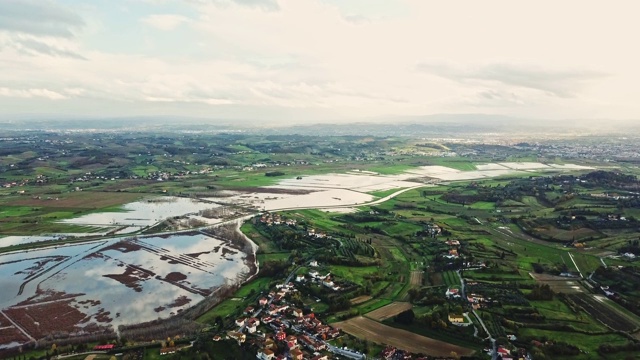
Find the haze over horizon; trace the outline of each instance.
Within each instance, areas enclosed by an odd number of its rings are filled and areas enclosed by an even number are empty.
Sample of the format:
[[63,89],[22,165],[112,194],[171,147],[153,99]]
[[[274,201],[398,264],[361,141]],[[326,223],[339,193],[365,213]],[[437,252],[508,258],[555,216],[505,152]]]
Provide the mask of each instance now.
[[613,4],[591,1],[517,3],[510,1],[473,1],[437,2],[414,0],[145,0],[99,1],[62,0],[2,0],[0,10],[0,119],[136,117],[168,116],[304,124],[325,121],[350,121],[407,118],[436,114],[491,114],[513,119],[584,119],[591,122],[606,118],[622,124],[637,124],[640,114],[635,88],[640,81],[640,54],[631,46],[640,26],[634,18],[639,6],[633,1],[621,1]]

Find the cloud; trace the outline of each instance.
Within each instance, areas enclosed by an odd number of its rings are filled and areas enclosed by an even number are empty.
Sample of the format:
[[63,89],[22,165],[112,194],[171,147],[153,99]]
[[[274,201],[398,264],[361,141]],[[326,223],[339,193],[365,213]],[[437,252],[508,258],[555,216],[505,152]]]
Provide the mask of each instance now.
[[0,30],[42,36],[47,36],[69,38],[74,37],[74,32],[83,27],[85,24],[82,18],[68,9],[47,0],[2,0],[0,3]]
[[259,8],[266,11],[276,11],[280,9],[280,7],[277,0],[187,0],[190,2],[197,4],[204,5],[211,4],[221,6],[238,5],[242,6]]
[[87,60],[86,58],[79,54],[73,51],[64,48],[60,48],[54,45],[50,45],[44,42],[32,39],[21,39],[13,41],[12,45],[22,52],[30,55],[41,54],[57,57],[62,57],[83,60]]
[[548,69],[537,66],[518,65],[503,63],[495,63],[464,69],[444,64],[437,64],[423,63],[418,65],[418,70],[459,82],[479,81],[483,82],[498,83],[505,85],[538,90],[554,96],[567,98],[575,96],[590,81],[599,79],[608,76],[605,73],[587,70]]
[[167,31],[172,30],[176,28],[182,24],[190,21],[190,19],[184,16],[179,15],[167,14],[153,14],[141,19],[140,21],[145,24],[160,30]]
[[29,98],[33,98],[37,97],[41,98],[45,98],[53,100],[60,100],[65,99],[68,97],[60,93],[43,88],[17,89],[13,89],[5,87],[0,87],[0,96],[6,97]]

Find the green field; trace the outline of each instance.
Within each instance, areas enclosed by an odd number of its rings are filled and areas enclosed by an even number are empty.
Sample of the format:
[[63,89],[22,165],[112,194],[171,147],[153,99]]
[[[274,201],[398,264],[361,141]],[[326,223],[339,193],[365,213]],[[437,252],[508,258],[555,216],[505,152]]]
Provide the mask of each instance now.
[[364,283],[366,276],[378,273],[380,270],[379,268],[374,266],[364,267],[353,267],[336,265],[332,265],[328,267],[332,274],[338,277],[355,283],[361,285]]

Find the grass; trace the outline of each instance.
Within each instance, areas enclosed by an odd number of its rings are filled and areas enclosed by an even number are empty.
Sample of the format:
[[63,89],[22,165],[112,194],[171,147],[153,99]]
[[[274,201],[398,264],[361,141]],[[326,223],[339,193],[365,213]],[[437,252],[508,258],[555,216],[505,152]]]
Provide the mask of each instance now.
[[244,298],[249,296],[254,295],[262,291],[269,289],[269,286],[272,281],[272,278],[258,278],[241,287],[234,295],[235,297]]
[[331,265],[329,268],[332,274],[338,277],[355,283],[361,285],[365,282],[365,276],[378,273],[380,270],[377,266],[361,267],[353,267],[337,265]]
[[314,227],[329,231],[331,231],[338,227],[343,223],[330,219],[337,214],[334,214],[325,212],[321,210],[309,209],[304,210],[300,210],[285,212],[285,216],[307,221]]
[[471,208],[476,209],[487,210],[491,210],[495,209],[495,203],[491,202],[478,201],[470,205]]
[[372,195],[381,198],[391,195],[401,190],[403,188],[395,188],[391,189],[383,190],[368,192]]
[[574,260],[584,276],[588,276],[590,274],[598,268],[602,266],[602,264],[599,259],[599,258],[593,255],[583,253],[579,252],[571,252]]
[[[269,285],[273,279],[269,278],[258,278],[242,286],[232,297],[225,300],[220,303],[207,312],[200,316],[196,321],[200,323],[213,323],[218,316],[223,318],[241,312],[248,306],[255,303],[254,299],[261,291],[265,291],[269,289]],[[252,291],[255,296],[251,296]]]
[[196,321],[200,323],[212,323],[216,320],[214,319],[219,316],[223,318],[240,312],[246,307],[245,303],[242,299],[236,298],[230,298],[225,300],[198,318]]
[[594,332],[603,331],[607,331],[606,327],[591,318],[586,314],[582,312],[575,314],[567,306],[564,302],[555,299],[550,301],[530,301],[531,306],[535,307],[545,317],[547,322],[557,322],[565,324],[569,324],[574,327],[581,330]]
[[[459,287],[460,285],[460,281],[458,275],[453,271],[446,271],[442,273],[442,277],[446,286],[450,287]],[[468,275],[468,273],[464,275]]]
[[622,345],[628,342],[626,338],[620,335],[614,334],[597,335],[555,331],[527,328],[521,328],[519,331],[519,336],[530,336],[538,339],[545,337],[549,339],[558,340],[560,339],[565,342],[576,346],[584,351],[588,351],[592,356],[587,358],[593,358],[597,353],[598,348],[600,344]]
[[359,311],[361,314],[365,314],[392,303],[392,300],[388,299],[373,299],[369,301],[362,304],[357,307]]
[[259,263],[263,263],[267,261],[271,261],[286,260],[290,257],[290,253],[288,252],[284,252],[286,253],[273,253],[265,254],[259,253],[257,256]]
[[245,235],[251,239],[257,244],[259,248],[258,252],[261,254],[268,253],[268,254],[278,252],[279,250],[276,244],[272,241],[263,235],[254,225],[251,221],[247,221],[241,226],[241,230]]

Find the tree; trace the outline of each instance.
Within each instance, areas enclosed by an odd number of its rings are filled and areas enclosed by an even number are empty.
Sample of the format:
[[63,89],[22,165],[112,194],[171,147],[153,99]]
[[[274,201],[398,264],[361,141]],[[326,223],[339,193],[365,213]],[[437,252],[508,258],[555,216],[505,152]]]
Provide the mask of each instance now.
[[394,321],[405,325],[409,325],[413,322],[415,318],[415,314],[412,309],[409,309],[397,315],[394,319]]

